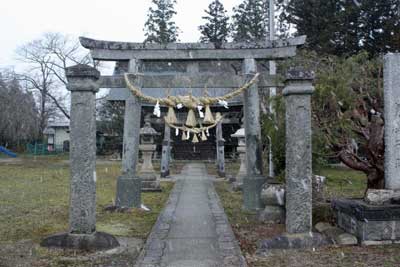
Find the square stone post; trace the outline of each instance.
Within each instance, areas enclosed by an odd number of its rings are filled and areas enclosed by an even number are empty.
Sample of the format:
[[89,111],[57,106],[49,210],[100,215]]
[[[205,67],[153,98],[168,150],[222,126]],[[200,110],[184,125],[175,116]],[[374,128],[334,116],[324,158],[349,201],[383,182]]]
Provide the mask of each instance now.
[[392,190],[400,190],[400,53],[395,54],[389,53],[384,58],[384,101],[385,123],[385,188]]
[[101,74],[98,71],[87,66],[76,66],[67,69],[68,88],[71,92],[70,152],[71,176],[71,186],[70,209],[69,220],[71,233],[84,234],[90,234],[94,232],[96,228],[96,130],[95,107],[95,95],[99,88],[95,83]]
[[224,145],[225,141],[223,137],[222,125],[222,121],[218,123],[216,127],[216,135],[217,139],[216,143],[217,149],[217,160],[218,176],[221,177],[225,177],[225,160]]
[[70,134],[70,166],[71,170],[70,187],[69,233],[60,234],[46,238],[42,243],[43,246],[54,247],[64,247],[78,249],[104,249],[114,247],[119,245],[117,240],[108,234],[96,232],[96,126],[95,95],[99,88],[97,82],[101,74],[95,68],[85,65],[77,65],[66,69],[66,75],[68,82],[67,88],[71,91]]
[[311,96],[314,91],[312,84],[315,73],[293,69],[287,72],[286,85],[283,94],[285,98],[286,112],[286,231],[291,234],[311,232],[312,228],[312,146],[311,111]]
[[[258,88],[258,84],[254,84],[244,92],[244,112],[246,149],[247,175],[244,179],[243,184],[243,194],[244,202],[243,209],[255,211],[262,209],[261,193],[262,185],[266,182],[266,178],[263,175],[262,152],[261,132],[260,121],[260,102]],[[257,71],[257,68],[255,59],[244,59],[244,73],[250,80]]]
[[[132,207],[141,208],[141,178],[137,175],[136,171],[138,159],[139,147],[139,138],[141,114],[141,106],[140,99],[130,93],[129,96],[125,101],[124,133],[123,140],[122,174],[117,181],[116,206],[118,208],[128,208]],[[130,60],[128,69],[129,73],[138,73],[140,62],[135,59]],[[142,80],[140,76],[137,76],[137,80],[135,81],[135,85],[140,88],[142,85]]]
[[169,164],[170,160],[170,152],[171,134],[171,130],[169,126],[165,123],[164,136],[162,148],[161,165],[161,175],[160,173],[161,178],[165,178],[169,176],[170,174]]

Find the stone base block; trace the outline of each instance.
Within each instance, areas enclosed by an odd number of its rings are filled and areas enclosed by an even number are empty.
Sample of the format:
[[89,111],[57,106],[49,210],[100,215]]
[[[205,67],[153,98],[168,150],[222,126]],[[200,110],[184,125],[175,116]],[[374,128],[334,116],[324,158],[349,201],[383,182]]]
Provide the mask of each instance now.
[[129,177],[124,175],[117,178],[117,194],[115,206],[119,208],[132,208],[130,207],[140,208],[141,204],[141,186],[142,188],[141,178],[137,177]]
[[243,208],[246,210],[251,211],[255,211],[260,210],[264,207],[263,206],[261,199],[261,192],[263,184],[267,181],[266,177],[260,176],[255,176],[251,177],[246,177],[243,181],[243,198],[244,204]]
[[238,192],[238,191],[242,191],[243,189],[243,183],[235,182],[233,182],[232,185],[232,190]]
[[400,205],[389,204],[380,206],[367,204],[363,199],[337,199],[332,202],[332,206],[336,214],[338,226],[346,232],[356,236],[360,244],[377,244],[392,243],[396,241],[400,241]]
[[324,246],[332,244],[330,240],[324,236],[318,233],[306,233],[302,234],[284,234],[280,236],[270,239],[259,241],[257,253],[261,254],[270,250],[275,249],[297,249],[312,248]]
[[160,181],[158,180],[143,180],[142,183],[142,192],[161,192],[162,190],[160,185]]
[[284,223],[285,221],[285,212],[284,208],[279,206],[275,206],[267,205],[263,210],[258,213],[258,220],[263,222],[280,223]]
[[219,178],[225,178],[226,177],[226,173],[218,170],[218,172],[217,173]]
[[170,171],[168,170],[164,171],[163,173],[163,171],[161,172],[160,177],[163,178],[168,178],[166,177],[170,176]]
[[92,234],[80,234],[62,233],[53,235],[46,238],[39,244],[44,247],[55,248],[62,248],[89,251],[106,250],[114,248],[119,246],[118,240],[113,236],[109,234],[101,232],[95,232]]

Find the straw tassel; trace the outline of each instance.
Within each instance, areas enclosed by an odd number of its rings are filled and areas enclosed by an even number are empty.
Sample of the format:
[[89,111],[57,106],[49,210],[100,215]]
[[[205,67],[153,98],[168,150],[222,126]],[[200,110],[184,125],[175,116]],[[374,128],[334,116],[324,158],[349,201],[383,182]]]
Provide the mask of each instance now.
[[170,124],[176,124],[177,122],[177,118],[173,107],[170,107],[168,108],[167,119]]
[[201,140],[203,141],[207,141],[207,137],[204,131],[203,131],[201,135]]
[[214,124],[215,122],[214,118],[211,112],[210,106],[208,105],[206,105],[205,110],[205,115],[203,123],[206,124]]
[[182,139],[183,141],[187,140],[187,137],[185,131],[183,131],[182,135]]
[[219,121],[222,117],[221,113],[219,112],[217,112],[216,115],[216,120]]
[[187,126],[194,127],[198,124],[197,123],[194,110],[192,109],[190,109],[188,113],[187,119],[185,124],[186,124]]
[[198,143],[199,141],[198,136],[197,138],[197,134],[194,134],[194,136],[192,142],[193,143]]

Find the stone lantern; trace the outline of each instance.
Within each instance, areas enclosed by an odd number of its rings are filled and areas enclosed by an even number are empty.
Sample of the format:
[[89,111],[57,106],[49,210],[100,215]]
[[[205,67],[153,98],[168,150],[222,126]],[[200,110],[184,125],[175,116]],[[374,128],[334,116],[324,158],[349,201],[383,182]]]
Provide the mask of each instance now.
[[236,176],[236,182],[239,186],[243,184],[243,180],[246,175],[247,175],[246,160],[246,149],[245,134],[245,130],[242,126],[242,128],[238,129],[235,133],[231,135],[231,137],[238,138],[238,143],[237,152],[239,153],[240,163],[240,168],[238,173]]
[[139,175],[142,180],[142,191],[161,191],[160,182],[154,170],[152,163],[152,156],[156,150],[156,146],[154,137],[160,134],[153,128],[151,126],[150,122],[146,120],[144,127],[140,129],[140,142],[139,149],[142,153],[143,159],[143,163],[141,167]]

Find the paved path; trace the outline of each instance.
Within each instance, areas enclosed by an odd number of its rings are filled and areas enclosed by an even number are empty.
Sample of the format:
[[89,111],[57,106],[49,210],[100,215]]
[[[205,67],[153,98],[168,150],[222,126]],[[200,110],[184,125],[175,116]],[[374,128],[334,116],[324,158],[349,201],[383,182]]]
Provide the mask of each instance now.
[[183,266],[187,267],[226,266],[246,266],[235,238],[214,188],[213,177],[209,177],[204,164],[198,163],[185,165],[181,174],[176,176],[177,181],[166,206],[153,229],[137,262],[137,266]]

